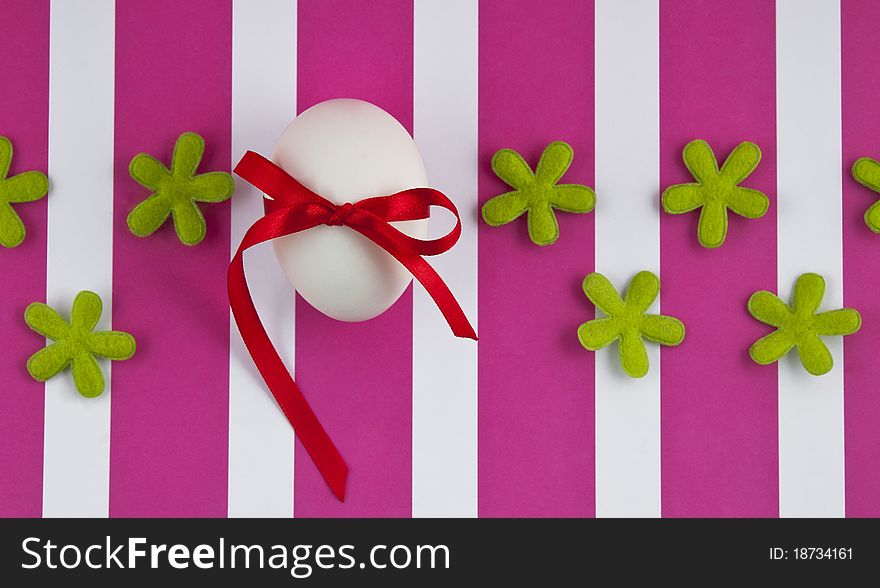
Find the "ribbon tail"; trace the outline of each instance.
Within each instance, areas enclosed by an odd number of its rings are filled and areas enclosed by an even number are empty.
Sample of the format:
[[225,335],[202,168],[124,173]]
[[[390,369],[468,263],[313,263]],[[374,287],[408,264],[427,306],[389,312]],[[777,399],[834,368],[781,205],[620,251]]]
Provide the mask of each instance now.
[[389,224],[387,229],[352,225],[351,228],[364,235],[396,258],[425,288],[441,312],[456,337],[477,340],[477,335],[464,312],[448,287],[436,271],[417,253],[397,242],[391,232],[395,230]]
[[242,252],[249,247],[247,235],[228,269],[228,287],[231,310],[242,337],[261,375],[302,443],[331,490],[339,500],[344,502],[348,468],[340,453],[321,424],[276,351],[261,322],[248,290],[244,269]]

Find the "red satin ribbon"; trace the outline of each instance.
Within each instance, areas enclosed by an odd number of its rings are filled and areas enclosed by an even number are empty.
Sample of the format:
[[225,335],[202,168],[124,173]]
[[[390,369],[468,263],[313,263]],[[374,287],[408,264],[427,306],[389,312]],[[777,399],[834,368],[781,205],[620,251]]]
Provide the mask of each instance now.
[[[229,267],[228,290],[231,309],[242,337],[265,382],[330,488],[340,500],[344,500],[348,467],[291,376],[271,342],[260,320],[248,289],[243,262],[243,252],[258,244],[321,225],[346,226],[360,233],[384,249],[405,266],[430,294],[456,336],[477,340],[476,334],[454,296],[437,273],[422,257],[448,251],[461,235],[461,223],[456,207],[443,193],[429,188],[414,188],[386,196],[365,199],[352,204],[336,205],[305,187],[272,162],[256,153],[248,151],[232,171],[272,198],[265,200],[266,214],[247,231]],[[390,222],[428,218],[430,206],[442,207],[455,215],[456,225],[447,235],[434,240],[421,240],[408,236],[392,226]]]

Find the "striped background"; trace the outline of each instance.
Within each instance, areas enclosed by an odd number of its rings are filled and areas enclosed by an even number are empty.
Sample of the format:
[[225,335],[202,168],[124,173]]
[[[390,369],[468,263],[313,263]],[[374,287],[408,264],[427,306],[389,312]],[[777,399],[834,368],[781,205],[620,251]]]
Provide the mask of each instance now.
[[[0,516],[462,516],[856,516],[880,516],[880,397],[872,380],[880,339],[880,239],[866,228],[861,217],[875,197],[852,180],[848,169],[859,155],[880,156],[880,76],[880,3],[870,0],[547,0],[377,0],[5,0],[0,32],[5,77],[0,85],[0,132],[15,143],[12,172],[47,169],[53,186],[47,200],[17,207],[28,227],[28,240],[16,250],[0,251]],[[225,266],[245,230],[260,213],[259,194],[241,183],[232,202],[204,208],[210,232],[201,246],[185,249],[168,227],[143,241],[129,235],[123,218],[145,194],[127,175],[128,161],[141,150],[167,159],[174,138],[185,129],[201,133],[208,143],[203,169],[229,169],[247,148],[267,153],[294,114],[333,96],[369,99],[394,115],[416,138],[433,185],[451,195],[463,213],[464,235],[454,250],[433,261],[479,329],[479,344],[454,339],[422,288],[410,288],[388,313],[362,324],[328,320],[295,296],[266,246],[246,259],[254,297],[274,340],[351,467],[348,501],[334,500],[258,377],[229,316],[225,290]],[[20,318],[27,303],[41,299],[64,309],[83,288],[99,291],[105,302],[104,323],[136,334],[139,350],[132,361],[113,363],[108,394],[89,401],[78,396],[66,376],[38,385],[23,367],[40,342]],[[561,240],[547,249],[531,245],[521,224],[494,230],[476,222],[479,203],[504,189],[487,165],[495,149],[512,146],[533,161],[549,140],[571,142],[577,155],[567,178],[597,187],[598,206],[590,216],[560,215]],[[642,268],[660,273],[664,289],[657,307],[684,320],[689,336],[679,349],[650,349],[652,371],[642,381],[622,377],[612,350],[591,354],[580,349],[574,330],[594,312],[578,288],[584,274],[596,269],[621,285]],[[863,332],[832,344],[836,367],[823,378],[808,377],[791,356],[775,367],[757,367],[746,357],[749,344],[767,331],[744,311],[749,293],[767,288],[788,296],[797,274],[821,272],[828,282],[827,306],[853,305],[863,313]],[[707,139],[723,158],[739,140],[756,141],[765,155],[748,184],[771,195],[771,210],[760,222],[731,217],[729,240],[720,250],[704,250],[695,242],[696,215],[659,215],[660,187],[689,179],[679,157],[686,141]]]

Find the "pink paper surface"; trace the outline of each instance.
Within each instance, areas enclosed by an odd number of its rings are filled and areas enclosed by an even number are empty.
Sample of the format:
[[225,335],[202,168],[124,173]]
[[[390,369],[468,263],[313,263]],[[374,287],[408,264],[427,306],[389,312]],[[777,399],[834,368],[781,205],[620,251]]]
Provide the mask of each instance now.
[[707,139],[721,162],[738,142],[749,139],[762,147],[762,163],[743,185],[764,191],[771,198],[771,210],[760,220],[746,220],[731,213],[727,241],[718,250],[703,249],[696,240],[698,213],[675,216],[661,213],[661,306],[664,314],[676,315],[687,326],[687,336],[681,347],[661,350],[661,422],[662,514],[669,517],[778,516],[777,372],[775,366],[757,370],[747,354],[748,347],[767,330],[749,316],[745,306],[752,291],[776,288],[775,127],[775,5],[773,0],[743,0],[727,3],[692,0],[661,0],[660,25],[660,186],[693,181],[681,159],[682,148],[693,138]]
[[[324,316],[298,296],[296,306],[296,380],[350,468],[346,500],[341,504],[330,492],[302,445],[297,441],[295,460],[294,516],[313,517],[409,517],[412,511],[412,286],[391,309],[375,319],[362,323],[344,323]],[[302,0],[298,3],[297,108],[299,112],[323,100],[347,97],[370,101],[392,114],[412,133],[413,109],[413,6],[410,0],[384,0],[366,3],[355,0]]]
[[[25,364],[29,356],[43,345],[44,339],[28,329],[23,318],[24,309],[30,302],[46,300],[46,198],[37,202],[13,206],[26,226],[27,234],[24,243],[13,249],[0,249],[0,311],[0,338],[8,352],[0,354],[0,393],[2,400],[0,411],[0,517],[39,517],[42,510],[43,425],[44,385],[33,380],[26,371]],[[30,170],[48,171],[49,39],[49,0],[5,0],[0,21],[0,50],[4,63],[0,93],[0,134],[12,141],[14,152],[9,176]]]
[[150,193],[128,177],[129,160],[139,152],[148,152],[169,164],[174,142],[183,131],[194,131],[205,137],[206,150],[200,171],[229,170],[231,146],[231,0],[131,0],[117,3],[116,44],[115,187],[113,274],[113,326],[132,332],[138,343],[136,360],[115,363],[112,372],[110,496],[110,516],[226,516],[227,504],[229,314],[226,290],[226,273],[230,252],[229,202],[202,206],[208,229],[206,239],[196,247],[181,245],[170,222],[149,238],[134,237],[125,226],[129,211]]
[[858,335],[844,339],[846,515],[853,517],[880,517],[880,398],[875,369],[880,341],[880,237],[871,232],[864,222],[864,212],[879,198],[877,194],[855,182],[851,173],[852,162],[865,155],[880,160],[880,118],[877,106],[880,95],[880,80],[874,73],[880,65],[880,38],[876,33],[880,15],[880,3],[868,0],[847,0],[842,3],[841,22],[842,40],[843,241],[844,304],[859,309],[864,323]]
[[[581,349],[575,328],[594,313],[580,288],[581,281],[594,267],[594,216],[558,213],[560,239],[549,247],[540,247],[529,241],[524,218],[499,228],[478,224],[479,318],[478,384],[479,388],[479,516],[593,516],[595,512],[594,469],[594,355]],[[563,181],[594,185],[594,88],[593,1],[572,0],[554,2],[551,10],[526,0],[490,0],[479,3],[479,193],[481,202],[510,189],[493,175],[490,164],[493,153],[504,146],[519,151],[534,167],[544,147],[554,139],[570,142],[576,155]]]

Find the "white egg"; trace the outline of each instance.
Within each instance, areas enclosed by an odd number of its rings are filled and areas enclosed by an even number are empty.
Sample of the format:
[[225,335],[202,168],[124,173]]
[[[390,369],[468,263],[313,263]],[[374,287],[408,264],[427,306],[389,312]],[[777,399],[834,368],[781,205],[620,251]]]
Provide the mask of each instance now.
[[[317,104],[295,118],[280,137],[273,156],[274,162],[308,188],[337,204],[391,194],[409,188],[427,186],[426,171],[418,149],[406,129],[391,115],[371,103],[352,99],[334,99]],[[305,300],[324,314],[342,321],[364,321],[379,315],[392,306],[404,291],[412,278],[408,270],[382,248],[348,227],[323,225],[277,239],[273,243],[277,258],[292,284]],[[392,223],[396,228],[413,237],[426,238],[429,222],[424,219]]]

